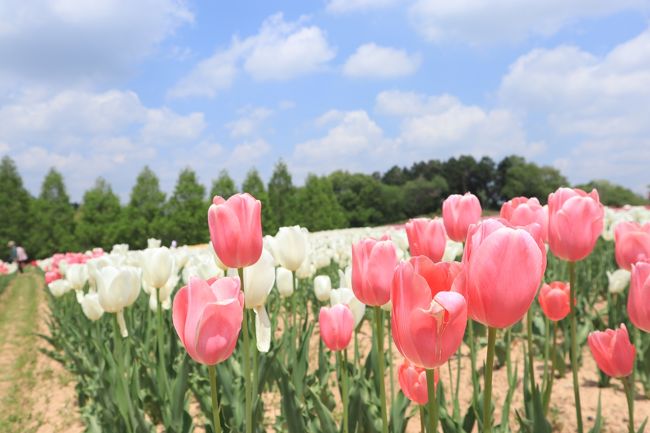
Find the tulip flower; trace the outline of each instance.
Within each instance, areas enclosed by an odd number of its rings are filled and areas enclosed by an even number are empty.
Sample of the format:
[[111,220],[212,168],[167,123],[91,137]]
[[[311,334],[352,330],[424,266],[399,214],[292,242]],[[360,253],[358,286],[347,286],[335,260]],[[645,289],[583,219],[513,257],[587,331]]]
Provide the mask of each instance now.
[[644,262],[638,262],[632,266],[630,285],[627,308],[628,314],[631,321],[636,327],[646,332],[650,332],[650,263]]
[[224,264],[231,268],[242,268],[252,265],[258,261],[262,252],[263,244],[261,221],[261,203],[248,193],[236,194],[225,200],[219,196],[214,197],[213,202],[208,211],[208,222],[211,240],[215,253]]
[[215,280],[211,285],[206,281],[196,278],[192,278],[187,286],[180,289],[174,298],[172,312],[174,327],[181,341],[191,358],[200,363],[208,366],[212,395],[214,427],[217,433],[221,431],[217,393],[216,372],[215,365],[228,359],[232,354],[236,346],[244,317],[244,295],[240,289],[240,281],[236,278],[226,277]]
[[476,196],[468,192],[463,195],[454,194],[449,196],[443,203],[442,210],[444,225],[448,236],[453,240],[459,242],[464,242],[470,225],[476,223],[480,220],[482,211],[480,203]]
[[169,249],[165,247],[159,248],[149,248],[144,251],[143,256],[143,282],[151,287],[155,289],[159,289],[165,285],[169,279],[172,271],[173,263],[173,259]]
[[562,259],[573,262],[581,260],[588,256],[592,251],[603,228],[604,209],[599,200],[598,192],[594,190],[588,194],[580,189],[560,188],[555,192],[550,194],[548,200],[549,223],[548,228],[549,246],[554,255]]
[[363,319],[365,313],[366,305],[357,299],[351,289],[346,287],[344,287],[337,289],[332,289],[330,293],[330,305],[333,306],[339,304],[343,304],[348,306],[352,312],[355,322],[355,328],[357,328]]
[[565,318],[570,313],[570,305],[569,301],[570,295],[570,287],[568,283],[560,281],[555,281],[548,284],[542,284],[538,298],[540,306],[544,314],[552,321],[559,321]]
[[321,337],[326,346],[333,351],[339,351],[344,349],[349,345],[354,327],[354,318],[349,307],[342,304],[338,304],[332,307],[321,307],[319,315],[319,322]]
[[609,293],[615,294],[622,293],[625,289],[629,283],[631,275],[630,271],[623,269],[618,269],[613,272],[607,271],[608,283],[608,289]]
[[363,240],[352,246],[352,288],[357,298],[367,305],[374,306],[381,306],[387,303],[390,299],[390,291],[391,279],[395,267],[398,261],[395,248],[391,241],[379,241],[369,238]]
[[466,294],[470,316],[475,320],[489,327],[504,328],[511,326],[520,320],[528,310],[534,299],[546,266],[546,253],[541,236],[540,226],[534,224],[525,228],[511,228],[505,220],[488,219],[471,227],[468,233],[465,251],[463,258],[463,276],[458,278],[465,283],[462,293]]
[[57,279],[48,284],[48,287],[53,296],[58,298],[64,295],[68,291],[72,290],[72,287],[68,281],[64,279]]
[[548,210],[547,206],[542,206],[537,198],[516,197],[506,202],[502,205],[500,212],[500,217],[506,220],[512,225],[521,227],[536,223],[541,227],[542,238],[544,242],[548,242]]
[[615,255],[617,263],[622,269],[630,270],[632,265],[640,261],[650,261],[650,222],[643,225],[632,222],[621,222],[615,226]]
[[327,302],[330,298],[330,294],[332,289],[330,277],[326,275],[320,275],[315,277],[313,284],[314,286],[314,291],[317,299],[322,302]]
[[410,252],[412,256],[426,256],[435,262],[439,262],[442,258],[445,251],[446,243],[447,238],[443,221],[438,218],[433,219],[423,218],[415,218],[406,223],[405,228],[409,243]]
[[294,281],[292,272],[287,269],[280,267],[278,267],[276,271],[276,280],[278,291],[281,297],[284,298],[291,296],[294,290]]
[[133,304],[139,295],[141,284],[141,274],[140,270],[129,266],[118,268],[108,266],[101,269],[97,282],[98,288],[99,302],[101,306],[106,312],[115,313],[122,337],[128,337],[128,332],[123,314],[123,309]]
[[88,275],[87,266],[84,264],[73,264],[67,267],[65,275],[73,290],[75,290],[77,295],[77,301],[80,302],[83,296],[83,288],[88,280]]
[[99,295],[96,293],[89,293],[85,294],[81,302],[82,311],[89,320],[95,321],[100,319],[104,312],[104,311],[99,302]]
[[293,272],[297,271],[301,267],[307,256],[308,246],[307,230],[298,226],[281,227],[275,237],[275,241],[273,245],[274,251],[277,256],[281,266]]
[[266,300],[275,282],[275,275],[274,260],[272,255],[267,250],[263,250],[259,260],[254,265],[244,268],[244,287],[245,307],[254,311],[255,315],[256,342],[259,352],[268,352],[270,348],[271,332],[271,322],[265,307]]
[[56,280],[61,279],[62,277],[59,273],[58,271],[48,271],[47,273],[46,271],[45,278],[46,284],[49,284]]
[[[416,366],[406,359],[403,362],[398,368],[398,379],[401,390],[408,399],[419,405],[425,405],[428,401],[428,392],[426,374],[426,370]],[[436,369],[435,374],[435,382],[437,386],[439,375]]]
[[159,248],[161,245],[161,241],[160,239],[150,238],[148,239],[147,240],[147,247],[148,249],[152,249]]

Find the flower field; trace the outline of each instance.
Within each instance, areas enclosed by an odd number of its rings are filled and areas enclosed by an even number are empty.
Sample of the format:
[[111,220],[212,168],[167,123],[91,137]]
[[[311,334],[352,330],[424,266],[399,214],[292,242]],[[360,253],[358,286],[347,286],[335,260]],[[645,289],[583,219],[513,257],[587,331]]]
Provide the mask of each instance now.
[[[485,217],[474,195],[452,195],[443,203],[442,218],[415,218],[401,225],[312,232],[297,226],[280,228],[274,236],[262,236],[261,203],[248,194],[236,194],[226,200],[216,196],[207,213],[206,236],[210,234],[211,244],[166,248],[153,238],[143,251],[116,244],[110,252],[61,253],[36,263],[48,288],[47,355],[61,363],[74,379],[80,415],[88,432],[356,432],[361,433],[448,432],[643,432],[650,412],[650,212],[645,207],[609,208],[601,206],[597,192],[559,188],[542,207],[537,199],[517,198],[504,203],[499,216]],[[11,265],[0,264],[0,294],[17,272]]]

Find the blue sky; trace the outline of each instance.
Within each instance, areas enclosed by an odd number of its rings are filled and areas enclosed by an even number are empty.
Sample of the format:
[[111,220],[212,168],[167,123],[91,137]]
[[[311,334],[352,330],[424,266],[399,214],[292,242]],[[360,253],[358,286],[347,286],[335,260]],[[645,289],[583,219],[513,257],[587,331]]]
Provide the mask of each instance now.
[[193,167],[206,187],[223,167],[239,182],[251,166],[257,167],[266,179],[279,157],[287,161],[298,185],[309,172],[324,174],[336,169],[370,172],[422,160],[468,154],[498,158],[514,153],[561,169],[573,183],[606,177],[643,193],[650,182],[650,0],[517,0],[442,2],[435,0],[333,0],[278,2],[224,2],[161,0],[97,0],[91,3],[78,0],[7,0],[0,4],[0,151],[15,159],[29,189],[36,194],[50,165],[63,172],[72,198],[78,201],[97,176],[104,176],[125,200],[137,174],[146,163],[159,174],[164,189],[171,192],[180,168]]

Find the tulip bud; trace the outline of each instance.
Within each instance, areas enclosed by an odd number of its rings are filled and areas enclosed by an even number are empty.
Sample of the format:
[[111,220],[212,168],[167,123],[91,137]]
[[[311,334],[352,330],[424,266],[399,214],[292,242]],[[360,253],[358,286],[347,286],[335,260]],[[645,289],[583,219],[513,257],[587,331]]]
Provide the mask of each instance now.
[[337,289],[332,289],[330,293],[330,305],[335,306],[333,305],[342,304],[347,305],[351,310],[353,314],[355,322],[355,328],[358,327],[363,319],[365,313],[366,305],[364,304],[355,297],[354,292],[349,288],[344,287]]
[[299,226],[293,226],[291,227],[281,227],[275,237],[274,248],[281,266],[291,271],[297,271],[306,259],[309,245],[308,242],[308,233],[306,229]]
[[423,218],[410,219],[406,224],[405,229],[407,234],[411,256],[426,256],[434,262],[439,262],[442,258],[445,250],[446,242],[446,234],[443,222],[440,218],[433,219]]
[[276,271],[276,281],[277,287],[281,297],[285,298],[291,296],[294,290],[294,280],[292,272],[282,267],[278,267]]
[[622,269],[630,270],[633,264],[640,261],[650,261],[650,222],[643,225],[631,222],[620,222],[615,229],[615,254],[617,263]]
[[555,281],[548,284],[543,284],[538,295],[538,299],[541,309],[548,318],[553,321],[558,321],[563,319],[570,313],[570,287],[568,283],[559,281]]
[[59,279],[51,282],[48,286],[50,291],[54,297],[60,297],[72,289],[71,285],[67,280],[63,279]]
[[331,283],[330,277],[326,275],[320,275],[315,277],[314,282],[314,291],[317,299],[322,302],[327,302],[330,298],[330,293],[332,288]]
[[603,331],[595,331],[590,333],[588,337],[588,344],[592,354],[599,368],[607,375],[613,377],[624,377],[629,376],[633,371],[635,354],[636,353],[635,346],[631,344],[627,330],[624,324],[621,324],[619,329],[614,330],[610,329]]
[[100,270],[98,281],[98,292],[100,305],[107,312],[116,313],[122,336],[127,338],[128,334],[123,315],[123,309],[128,306],[132,305],[136,300],[141,288],[141,275],[140,270],[132,267],[126,266],[119,269],[111,266],[107,266]]
[[463,195],[455,194],[449,196],[443,203],[442,210],[444,225],[448,236],[453,240],[459,242],[464,242],[470,225],[478,223],[481,217],[482,210],[478,198],[469,192]]
[[352,246],[352,255],[353,259],[352,272],[352,288],[357,298],[367,305],[376,306],[380,306],[386,304],[390,299],[390,294],[391,278],[398,261],[395,248],[391,241],[377,241],[371,238],[367,238]]
[[548,242],[548,210],[547,206],[542,206],[537,198],[516,197],[507,202],[502,205],[500,213],[500,217],[506,220],[515,227],[524,227],[536,222],[541,228],[542,238],[544,242]]
[[646,332],[650,332],[650,263],[638,262],[632,266],[630,285],[627,308],[629,317],[632,323],[637,327]]
[[[418,367],[411,363],[406,358],[404,361],[398,368],[398,379],[401,390],[408,399],[419,405],[425,405],[428,401],[428,389],[425,369]],[[439,379],[438,369],[434,369],[434,382],[436,386]]]
[[153,238],[149,238],[147,241],[147,248],[150,249],[160,248],[161,244],[161,240]]
[[83,264],[72,264],[67,268],[66,273],[66,278],[69,282],[73,289],[78,291],[82,290],[88,279],[87,265]]
[[613,272],[607,271],[608,283],[608,291],[613,294],[618,293],[622,293],[629,284],[631,275],[630,271],[623,269],[618,269]]
[[166,246],[161,248],[150,248],[144,251],[143,256],[143,281],[150,286],[158,289],[164,286],[169,278],[170,277],[173,265],[173,260],[170,251]]
[[319,315],[319,324],[321,337],[326,346],[331,350],[336,351],[342,350],[346,348],[350,342],[354,328],[354,318],[350,309],[345,305],[339,304],[332,307],[321,307]]
[[96,293],[89,293],[83,296],[81,303],[82,311],[89,320],[95,321],[100,319],[104,312],[99,302],[99,295]]
[[274,260],[271,254],[267,250],[263,250],[260,259],[254,265],[244,268],[244,287],[245,307],[254,310],[256,317],[256,341],[257,347],[260,352],[268,352],[270,348],[271,332],[271,325],[269,316],[265,308],[265,302],[275,282],[275,275]]

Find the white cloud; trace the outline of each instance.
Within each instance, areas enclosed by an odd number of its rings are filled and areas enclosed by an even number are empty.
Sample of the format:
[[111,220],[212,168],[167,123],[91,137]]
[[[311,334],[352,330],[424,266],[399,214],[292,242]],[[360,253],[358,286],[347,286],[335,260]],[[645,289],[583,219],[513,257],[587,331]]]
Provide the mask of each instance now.
[[[549,130],[559,142],[575,144],[566,147],[565,155],[558,158],[558,163],[567,166],[567,172],[575,181],[584,181],[604,176],[627,185],[643,184],[644,172],[650,164],[650,121],[650,29],[621,44],[603,56],[597,56],[573,46],[562,46],[552,49],[536,49],[522,56],[513,63],[502,81],[498,94],[502,105],[527,115],[528,121]],[[642,191],[645,185],[639,185],[637,190]]]
[[228,159],[227,166],[240,168],[243,166],[248,168],[254,165],[261,160],[264,156],[268,154],[271,149],[269,143],[262,139],[256,139],[258,140],[249,141],[238,144],[233,148]]
[[329,0],[326,7],[328,12],[335,13],[347,13],[352,12],[386,8],[397,4],[401,0]]
[[570,0],[497,0],[493,1],[475,0],[452,1],[418,0],[410,7],[409,14],[416,29],[427,39],[436,42],[451,40],[458,40],[472,44],[480,44],[521,40],[533,35],[550,36],[565,26],[583,18],[601,17],[624,11],[648,11],[648,2],[644,0]]
[[405,51],[389,47],[379,46],[373,43],[370,43],[359,46],[357,49],[347,60],[343,67],[343,72],[346,76],[361,78],[365,77],[374,78],[392,78],[406,76],[414,74],[420,66],[421,58],[418,54],[410,54]]
[[3,60],[0,64],[0,71],[6,88],[10,89],[11,83],[29,81],[52,84],[78,83],[103,79],[110,79],[127,71],[182,25],[193,21],[193,15],[184,2],[177,0],[154,0],[132,1],[106,0],[87,1],[77,0],[39,0],[26,2],[21,0],[6,0],[0,6],[0,56]]
[[241,67],[254,79],[259,81],[276,80],[286,80],[321,70],[335,57],[336,50],[329,45],[324,31],[316,26],[306,26],[307,18],[302,18],[295,22],[286,22],[280,13],[271,16],[263,22],[258,33],[241,40],[235,36],[228,48],[219,50],[210,57],[201,61],[184,77],[179,80],[168,92],[168,96],[175,98],[199,96],[212,98],[219,92],[231,87]]
[[234,138],[239,138],[254,135],[259,132],[259,128],[262,122],[270,116],[274,111],[264,107],[246,107],[246,108],[239,110],[240,117],[226,125],[230,132],[230,136]]

